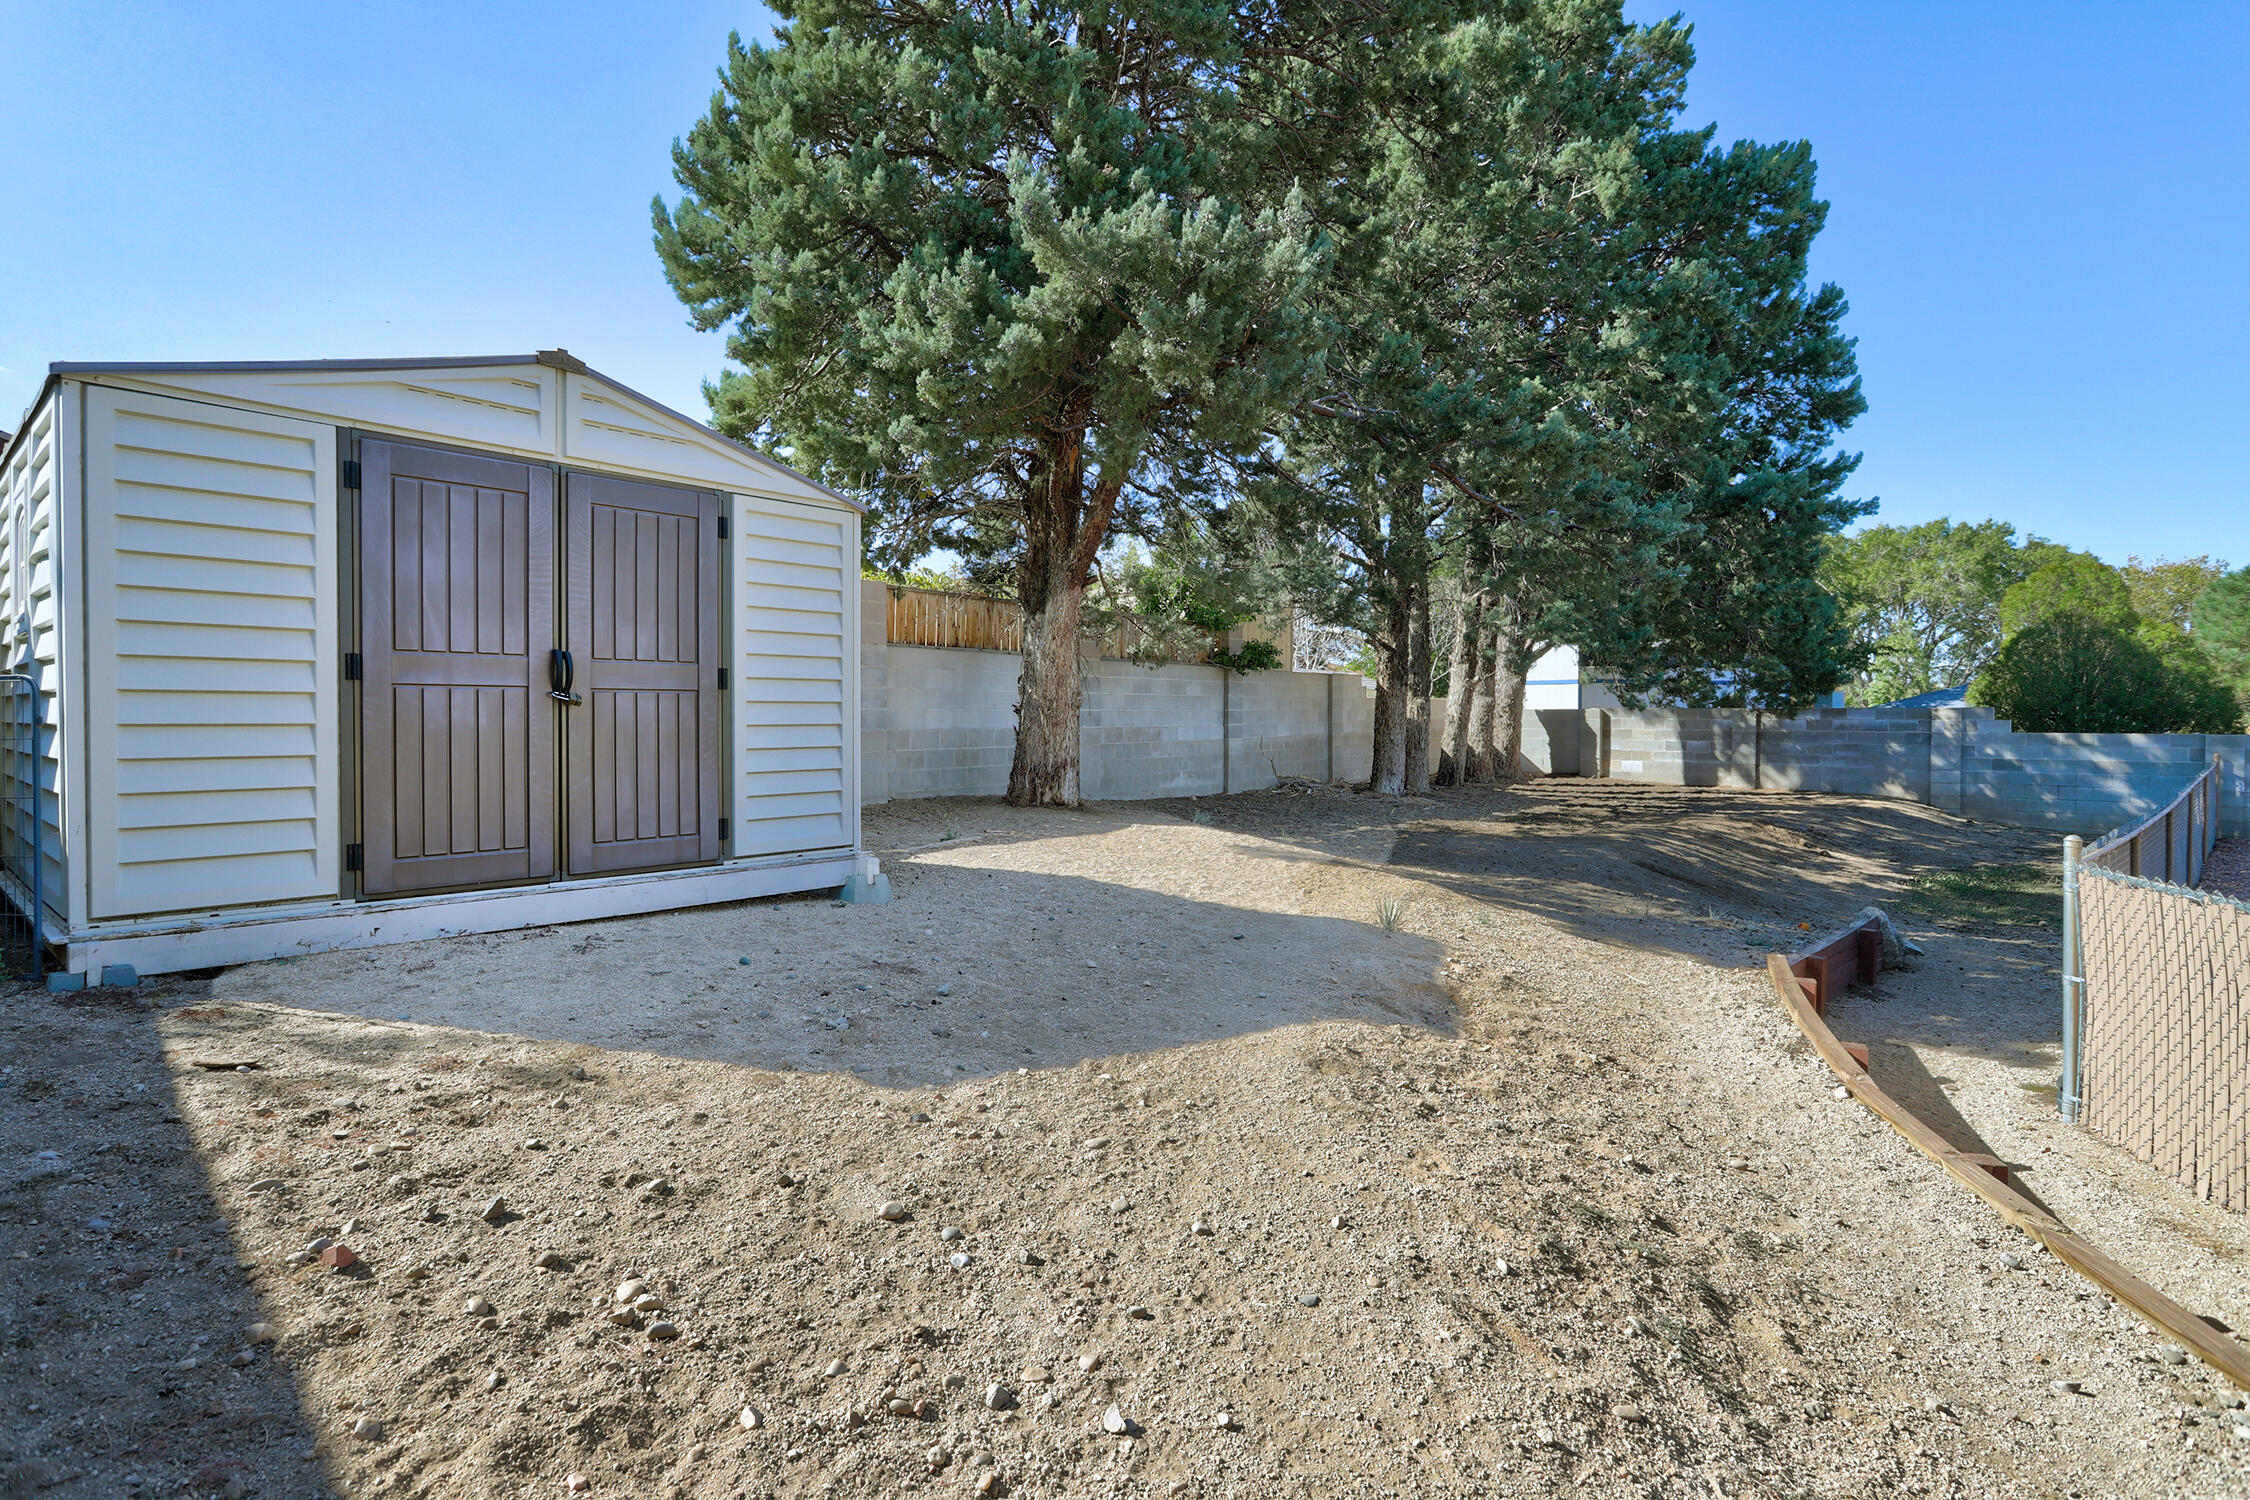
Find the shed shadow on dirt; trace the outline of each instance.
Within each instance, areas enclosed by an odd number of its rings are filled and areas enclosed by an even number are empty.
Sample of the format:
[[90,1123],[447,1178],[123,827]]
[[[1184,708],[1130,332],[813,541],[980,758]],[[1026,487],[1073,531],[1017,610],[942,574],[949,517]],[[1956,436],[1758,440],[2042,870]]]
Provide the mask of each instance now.
[[136,1486],[140,1494],[238,1495],[323,1490],[321,1471],[303,1461],[316,1427],[300,1406],[294,1366],[303,1341],[266,1342],[251,1333],[268,1311],[236,1264],[243,1248],[218,1207],[178,1104],[158,1033],[135,991],[104,990],[60,998],[26,986],[6,997],[9,1073],[0,1082],[0,1138],[6,1142],[0,1224],[0,1495],[109,1496]]
[[498,934],[474,935],[240,966],[213,981],[213,998],[468,1030],[777,1070],[847,1072],[872,1085],[919,1088],[1020,1069],[1044,1069],[1329,1020],[1360,1020],[1453,1034],[1457,1013],[1435,973],[1445,951],[1435,941],[1365,923],[1178,896],[1097,878],[1024,869],[1005,839],[947,852],[956,863],[901,862],[890,867],[896,899],[888,906],[841,906],[823,897],[764,901]]

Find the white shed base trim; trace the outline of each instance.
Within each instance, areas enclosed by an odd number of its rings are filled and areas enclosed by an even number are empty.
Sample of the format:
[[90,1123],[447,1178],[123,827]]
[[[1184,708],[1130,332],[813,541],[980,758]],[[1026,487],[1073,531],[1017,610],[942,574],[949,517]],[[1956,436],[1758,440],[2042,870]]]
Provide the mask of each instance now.
[[456,893],[283,911],[265,909],[234,916],[208,916],[77,935],[68,943],[68,971],[97,974],[108,965],[129,965],[144,976],[427,939],[577,922],[841,887],[853,874],[871,875],[876,861],[864,853],[842,851],[770,861],[553,883],[535,887]]

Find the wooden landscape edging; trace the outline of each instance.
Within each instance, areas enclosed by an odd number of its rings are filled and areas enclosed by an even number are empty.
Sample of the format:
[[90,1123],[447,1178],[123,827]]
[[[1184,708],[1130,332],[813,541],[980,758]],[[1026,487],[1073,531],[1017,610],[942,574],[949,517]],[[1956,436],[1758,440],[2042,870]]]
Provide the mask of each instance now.
[[2250,1389],[2250,1350],[2151,1286],[2069,1230],[2060,1220],[2013,1190],[1883,1091],[1828,1027],[1807,996],[1808,981],[1793,972],[1789,957],[1773,952],[1765,964],[1773,989],[1795,1023],[1851,1094],[1966,1187],[2076,1271],[2149,1320],[2241,1388]]

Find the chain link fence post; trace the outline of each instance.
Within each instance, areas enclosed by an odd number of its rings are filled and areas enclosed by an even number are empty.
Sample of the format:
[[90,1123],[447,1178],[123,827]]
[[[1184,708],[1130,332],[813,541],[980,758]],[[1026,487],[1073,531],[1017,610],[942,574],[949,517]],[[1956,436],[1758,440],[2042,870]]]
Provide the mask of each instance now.
[[2081,1046],[2085,980],[2080,932],[2079,869],[2083,845],[2081,837],[2072,834],[2064,839],[2062,879],[2063,929],[2062,967],[2063,1033],[2061,1076],[2058,1085],[2058,1103],[2062,1120],[2074,1123],[2079,1119],[2081,1100]]

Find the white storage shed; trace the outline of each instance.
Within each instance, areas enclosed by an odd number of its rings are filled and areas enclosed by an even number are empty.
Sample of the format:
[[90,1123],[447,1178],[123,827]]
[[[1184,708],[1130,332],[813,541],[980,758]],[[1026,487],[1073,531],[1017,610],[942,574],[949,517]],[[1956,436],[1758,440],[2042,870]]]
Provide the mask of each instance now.
[[[0,460],[0,667],[35,676],[45,707],[37,758],[43,928],[75,973],[126,963],[147,974],[336,948],[666,909],[869,881],[875,864],[858,851],[859,508],[846,499],[593,371],[563,351],[502,358],[178,364],[57,364]],[[31,863],[17,851],[1,876],[24,906]],[[28,793],[27,753],[0,757],[0,775]]]

